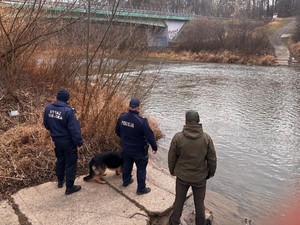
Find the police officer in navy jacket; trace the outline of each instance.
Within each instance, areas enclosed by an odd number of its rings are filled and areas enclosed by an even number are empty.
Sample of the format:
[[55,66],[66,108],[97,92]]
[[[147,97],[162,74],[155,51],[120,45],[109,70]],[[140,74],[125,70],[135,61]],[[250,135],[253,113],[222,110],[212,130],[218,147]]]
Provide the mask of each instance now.
[[80,124],[75,115],[75,110],[67,104],[70,96],[68,91],[62,88],[57,94],[57,100],[53,103],[46,106],[44,113],[44,124],[45,128],[49,130],[53,141],[55,143],[56,167],[56,174],[58,181],[58,187],[62,188],[65,181],[66,183],[66,189],[65,194],[71,194],[80,190],[82,186],[78,185],[74,185],[77,169],[77,164],[78,156],[77,147],[81,147],[83,144],[82,136],[80,126]]
[[154,134],[149,125],[147,119],[139,115],[140,105],[139,99],[133,98],[129,104],[129,110],[127,113],[123,113],[119,118],[116,125],[115,131],[117,135],[121,138],[122,152],[123,162],[123,171],[122,173],[123,183],[124,188],[133,182],[132,175],[133,164],[135,163],[137,168],[137,184],[138,182],[137,193],[139,195],[148,193],[152,190],[148,187],[146,187],[146,169],[148,162],[148,152],[149,144],[151,145],[152,151],[155,154],[157,151],[157,145]]

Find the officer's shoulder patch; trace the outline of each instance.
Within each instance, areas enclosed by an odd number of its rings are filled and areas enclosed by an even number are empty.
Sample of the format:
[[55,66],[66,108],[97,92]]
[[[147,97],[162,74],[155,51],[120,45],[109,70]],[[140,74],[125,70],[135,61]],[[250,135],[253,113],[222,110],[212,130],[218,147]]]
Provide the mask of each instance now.
[[75,120],[76,118],[78,120],[77,116],[77,112],[75,108],[73,107],[71,107],[71,108],[74,113]]
[[75,114],[77,112],[75,108],[70,106],[66,106],[66,108],[70,111],[74,112]]

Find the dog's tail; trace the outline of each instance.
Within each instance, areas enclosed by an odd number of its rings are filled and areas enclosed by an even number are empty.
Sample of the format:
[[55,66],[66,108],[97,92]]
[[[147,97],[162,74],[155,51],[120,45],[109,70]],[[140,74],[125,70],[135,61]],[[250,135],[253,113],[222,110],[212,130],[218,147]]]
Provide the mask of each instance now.
[[92,179],[94,177],[95,173],[93,169],[93,160],[91,160],[89,164],[89,175],[85,176],[83,179],[84,181],[88,181]]

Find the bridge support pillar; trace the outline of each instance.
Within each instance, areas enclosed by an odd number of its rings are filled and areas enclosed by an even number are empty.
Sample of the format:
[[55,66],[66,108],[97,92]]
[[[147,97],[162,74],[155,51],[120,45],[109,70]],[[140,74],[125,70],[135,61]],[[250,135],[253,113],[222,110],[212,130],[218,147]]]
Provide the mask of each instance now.
[[187,21],[185,21],[165,20],[166,27],[158,27],[147,29],[146,32],[148,43],[148,47],[152,47],[163,48],[168,47],[170,42],[174,41],[177,38]]

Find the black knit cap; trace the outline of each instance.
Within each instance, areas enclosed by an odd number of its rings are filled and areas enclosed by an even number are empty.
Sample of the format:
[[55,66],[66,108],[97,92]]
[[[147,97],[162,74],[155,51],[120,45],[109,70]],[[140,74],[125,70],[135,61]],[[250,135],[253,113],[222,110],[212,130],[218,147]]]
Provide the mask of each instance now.
[[69,100],[70,96],[69,92],[65,89],[60,89],[58,93],[57,94],[57,100],[63,101],[66,102]]
[[186,112],[186,121],[190,122],[191,123],[199,123],[200,121],[199,115],[197,111],[191,110],[190,110]]

